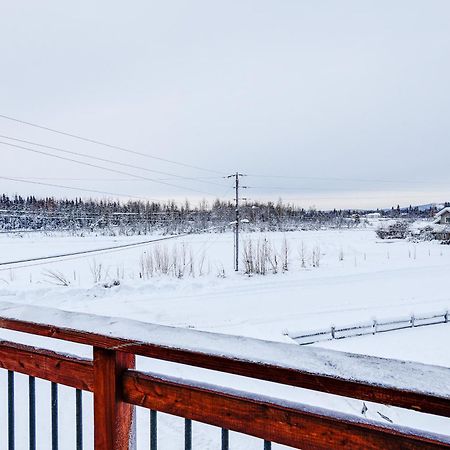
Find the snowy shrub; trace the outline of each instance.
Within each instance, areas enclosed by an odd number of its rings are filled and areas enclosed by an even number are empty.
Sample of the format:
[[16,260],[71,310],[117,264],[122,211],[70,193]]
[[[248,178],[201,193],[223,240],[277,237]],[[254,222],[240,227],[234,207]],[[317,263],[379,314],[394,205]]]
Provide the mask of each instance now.
[[290,251],[286,238],[283,242],[279,251],[275,247],[267,238],[254,241],[251,239],[244,241],[242,256],[244,267],[244,273],[248,275],[266,275],[269,271],[275,274],[279,272],[281,265],[281,271],[284,272],[289,270],[289,257]]
[[304,242],[302,241],[300,246],[298,249],[299,259],[300,257],[301,268],[306,268],[306,248]]
[[204,275],[205,257],[205,251],[200,255],[199,260],[197,265],[192,249],[184,243],[180,246],[174,245],[169,252],[168,246],[157,246],[151,247],[141,255],[139,263],[140,271],[139,276],[144,279],[148,279],[154,276],[168,276],[182,279],[186,276],[195,277],[197,272],[199,276]]
[[244,242],[243,251],[243,258],[245,273],[249,275],[256,274],[265,275],[267,272],[267,268],[269,264],[272,266],[272,270],[276,273],[278,264],[277,259],[272,256],[271,253],[268,240],[265,238],[262,240],[258,239],[255,244],[251,239]]
[[120,281],[115,279],[115,280],[110,281],[103,284],[103,287],[108,289],[114,287],[120,286]]
[[101,263],[98,264],[95,259],[94,259],[90,265],[90,270],[92,277],[94,285],[98,283],[102,280],[103,276],[103,267]]
[[286,237],[284,237],[282,247],[282,270],[284,271],[288,271],[289,269],[289,253],[290,251],[288,243]]
[[317,246],[313,249],[312,254],[312,266],[316,268],[320,267],[321,253],[320,247],[318,246]]
[[429,226],[427,226],[419,230],[419,232],[414,235],[414,240],[417,241],[431,241],[435,239],[435,237],[433,234],[433,227]]
[[45,272],[44,270],[44,275],[47,279],[48,283],[60,286],[64,286],[66,287],[70,285],[70,283],[67,278],[64,274],[58,271],[46,270]]
[[386,226],[381,226],[376,230],[376,234],[378,238],[383,239],[406,239],[410,234],[410,227],[408,222],[399,220]]
[[198,264],[198,274],[200,277],[203,276],[204,271],[205,257],[205,251],[203,251],[200,256]]
[[220,278],[224,278],[222,279],[226,278],[226,273],[224,268],[223,265],[221,265],[216,269],[218,270],[217,273],[217,277]]

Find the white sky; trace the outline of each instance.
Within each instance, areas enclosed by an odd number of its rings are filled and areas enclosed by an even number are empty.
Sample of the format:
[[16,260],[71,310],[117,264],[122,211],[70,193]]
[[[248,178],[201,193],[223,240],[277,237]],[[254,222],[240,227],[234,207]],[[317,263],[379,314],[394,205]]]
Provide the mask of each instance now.
[[[0,3],[0,113],[165,158],[215,170],[221,174],[210,173],[137,156],[38,130],[0,118],[0,134],[84,153],[145,168],[186,177],[215,177],[237,171],[249,174],[274,175],[278,178],[248,177],[244,183],[252,187],[244,194],[250,199],[291,199],[306,207],[382,207],[450,200],[450,125],[450,3],[446,0],[334,0],[312,0],[146,1],[76,1],[17,1]],[[230,182],[222,179],[187,180],[106,163],[90,162],[148,178],[160,178],[185,188],[177,188],[56,159],[0,144],[0,177],[46,178],[36,181],[153,198],[231,198]],[[85,192],[0,180],[0,192],[57,196],[90,195]]]

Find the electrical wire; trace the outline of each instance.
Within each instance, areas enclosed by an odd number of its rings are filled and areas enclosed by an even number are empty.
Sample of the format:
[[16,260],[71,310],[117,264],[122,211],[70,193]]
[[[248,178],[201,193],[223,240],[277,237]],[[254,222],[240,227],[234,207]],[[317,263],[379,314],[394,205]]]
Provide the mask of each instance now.
[[[345,195],[339,196],[332,196],[320,197],[312,196],[306,197],[308,196],[302,197],[288,197],[284,200],[289,201],[303,201],[307,200],[311,201],[318,200],[363,200],[369,199],[373,200],[386,199],[386,195],[372,196],[360,195],[362,196],[354,196],[350,197]],[[403,195],[395,195],[395,198],[407,198],[405,199],[411,198],[411,194],[405,194]],[[266,200],[255,199],[255,201],[264,201]]]
[[224,175],[222,172],[216,170],[205,168],[176,161],[151,155],[133,150],[123,147],[88,138],[75,134],[66,132],[30,122],[29,122],[6,115],[0,114],[1,118],[37,128],[73,138],[98,145],[137,155],[148,158],[184,167],[192,168],[197,170]]
[[370,179],[354,178],[324,177],[302,176],[272,175],[274,174],[247,174],[248,177],[259,178],[291,179],[307,180],[316,181],[334,181],[345,182],[368,183],[372,183],[405,184],[430,184],[426,181],[416,180],[413,181],[409,180],[403,180],[395,179],[397,180],[383,179]]
[[10,177],[0,176],[0,179],[16,182],[36,185],[40,185],[50,187],[54,187],[61,188],[78,191],[82,191],[86,192],[99,194],[108,195],[119,197],[133,198],[143,200],[147,200],[145,201],[151,200],[160,202],[160,200],[148,197],[142,197],[136,196],[129,194],[123,194],[105,191],[96,190],[76,187],[64,185],[42,182],[18,179]]
[[[32,180],[65,181],[84,181],[105,182],[116,182],[137,181],[133,178],[79,178],[57,177],[33,177],[15,176],[12,178],[23,180]],[[219,177],[192,177],[193,180],[204,179],[216,179]],[[157,181],[170,181],[172,178],[158,178]]]
[[[170,236],[128,244],[84,251],[49,256],[12,261],[0,263],[0,267],[7,266],[14,266],[14,269],[23,268],[47,264],[56,259],[62,259],[66,261],[87,257],[94,253],[97,254],[105,254],[128,249],[156,242],[173,239],[190,235],[197,233],[223,228],[225,225],[219,225],[176,235]],[[7,267],[5,268],[0,268],[0,272],[11,269],[13,267]],[[228,188],[224,195],[232,189]],[[23,264],[17,267],[16,264]],[[24,264],[22,263],[33,263],[31,264]]]
[[197,178],[189,177],[148,168],[114,160],[109,158],[104,158],[66,149],[60,147],[56,147],[21,139],[0,134],[0,138],[8,139],[14,141],[52,150],[62,153],[73,155],[94,160],[116,165],[158,174],[190,181],[199,181],[199,182],[223,187],[223,184]]
[[71,231],[66,229],[50,230],[43,230],[37,229],[35,230],[4,230],[0,231],[0,234],[21,234],[40,233],[49,233],[57,231],[58,232]]
[[[92,254],[104,254],[124,250],[154,243],[178,238],[201,232],[207,231],[219,228],[223,228],[223,225],[220,225],[190,232],[148,240],[132,243],[95,249],[81,251],[48,256],[24,259],[5,262],[0,262],[0,267],[9,266],[14,266],[17,264],[41,262],[38,264],[31,264],[32,266],[45,264],[49,261],[63,259],[67,261],[66,257],[88,257]],[[30,267],[30,264],[17,267],[12,267],[0,268],[0,272],[7,270],[26,267]],[[77,258],[70,258],[75,259]]]
[[131,176],[136,178],[181,189],[209,195],[214,196],[214,194],[196,189],[185,187],[171,183],[163,181],[158,181],[155,179],[150,178],[131,173],[94,164],[50,153],[39,150],[26,147],[1,141],[0,140],[0,144],[34,153],[43,155],[66,161],[73,162],[82,165],[99,169],[123,175]]

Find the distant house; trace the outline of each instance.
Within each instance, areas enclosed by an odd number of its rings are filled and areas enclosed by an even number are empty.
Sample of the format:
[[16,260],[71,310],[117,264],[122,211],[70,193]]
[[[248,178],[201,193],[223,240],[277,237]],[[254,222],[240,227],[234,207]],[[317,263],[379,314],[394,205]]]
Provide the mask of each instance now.
[[434,238],[443,241],[450,241],[450,207],[445,207],[440,211],[436,214],[434,223],[433,232]]
[[370,219],[378,219],[382,217],[381,213],[376,212],[374,213],[369,213],[365,215],[365,218]]
[[434,223],[436,224],[445,225],[449,225],[450,227],[450,207],[445,207],[447,208],[444,208],[436,214],[435,219],[436,219]]

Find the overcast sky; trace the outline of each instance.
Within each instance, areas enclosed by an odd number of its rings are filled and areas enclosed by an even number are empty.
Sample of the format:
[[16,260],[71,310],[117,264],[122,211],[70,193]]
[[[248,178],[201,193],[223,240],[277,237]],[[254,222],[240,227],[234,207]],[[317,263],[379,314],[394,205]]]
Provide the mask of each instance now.
[[[450,2],[446,0],[323,0],[133,1],[24,1],[0,2],[0,114],[76,134],[158,157],[212,170],[206,171],[136,155],[47,132],[0,118],[0,134],[137,166],[143,170],[72,156],[65,156],[120,171],[112,172],[0,144],[0,176],[148,198],[232,198],[231,182],[219,177],[237,171],[250,175],[242,182],[251,187],[245,194],[250,199],[291,199],[306,207],[368,207],[450,200]],[[91,195],[85,192],[0,179],[0,192],[58,196]],[[60,155],[57,151],[18,143],[25,147]],[[160,180],[171,185],[153,182],[148,178]],[[2,136],[0,142],[15,143]],[[172,174],[197,180],[176,178]]]

